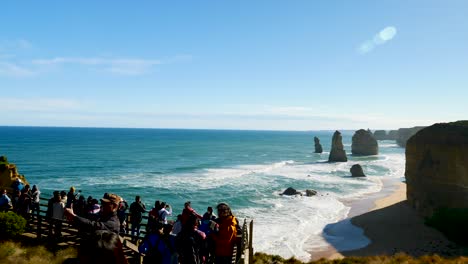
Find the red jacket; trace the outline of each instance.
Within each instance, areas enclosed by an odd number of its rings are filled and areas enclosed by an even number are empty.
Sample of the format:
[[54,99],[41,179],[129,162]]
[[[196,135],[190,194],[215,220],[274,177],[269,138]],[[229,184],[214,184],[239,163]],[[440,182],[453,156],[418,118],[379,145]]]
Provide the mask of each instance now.
[[229,216],[222,219],[218,219],[219,231],[215,234],[214,234],[213,238],[215,242],[215,256],[222,256],[226,257],[228,256],[232,256],[233,252],[233,248],[236,242],[237,230],[237,224],[238,226],[237,219],[233,216]]

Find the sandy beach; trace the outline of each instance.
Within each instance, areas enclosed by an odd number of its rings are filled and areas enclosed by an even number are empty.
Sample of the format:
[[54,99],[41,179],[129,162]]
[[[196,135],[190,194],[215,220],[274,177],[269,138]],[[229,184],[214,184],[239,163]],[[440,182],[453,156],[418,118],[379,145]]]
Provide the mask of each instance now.
[[[330,259],[340,258],[350,256],[392,255],[399,252],[403,252],[409,255],[416,256],[431,254],[436,254],[444,256],[453,256],[459,254],[459,250],[456,245],[449,241],[438,231],[425,225],[424,220],[406,203],[406,184],[397,181],[390,189],[393,191],[382,197],[373,200],[373,207],[367,212],[352,215],[347,219],[331,225],[328,229],[334,236],[343,237],[343,241],[334,242],[333,240],[329,240],[330,244],[329,248],[321,252],[313,252],[313,259],[317,259],[322,257]],[[355,235],[347,229],[340,228],[340,225],[345,225],[347,221],[364,232],[361,234],[369,240],[367,245],[358,249],[347,250],[343,248],[343,244],[363,243],[360,234]]]

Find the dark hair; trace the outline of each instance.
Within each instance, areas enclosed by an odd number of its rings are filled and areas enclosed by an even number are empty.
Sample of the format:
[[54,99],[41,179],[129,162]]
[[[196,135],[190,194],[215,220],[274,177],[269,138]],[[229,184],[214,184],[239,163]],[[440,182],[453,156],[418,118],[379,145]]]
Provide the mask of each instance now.
[[93,234],[82,242],[80,247],[78,256],[80,263],[99,264],[128,264],[128,261],[125,256],[123,250],[122,244],[118,235],[112,232],[105,230],[98,230]]
[[221,207],[227,207],[229,217],[231,215],[233,215],[230,207],[227,203],[219,203],[216,208],[217,208],[218,212],[219,211]]

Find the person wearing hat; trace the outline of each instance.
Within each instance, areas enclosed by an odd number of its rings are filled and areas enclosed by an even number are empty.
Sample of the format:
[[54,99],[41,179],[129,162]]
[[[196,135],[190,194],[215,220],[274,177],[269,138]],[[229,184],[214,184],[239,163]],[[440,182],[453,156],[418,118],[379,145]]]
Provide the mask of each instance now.
[[117,211],[121,198],[121,197],[115,194],[106,194],[101,200],[101,210],[99,218],[95,221],[94,221],[78,216],[74,213],[72,208],[65,208],[65,214],[67,219],[81,229],[82,228],[90,232],[93,232],[97,230],[107,230],[118,234],[120,230],[120,222],[117,216]]

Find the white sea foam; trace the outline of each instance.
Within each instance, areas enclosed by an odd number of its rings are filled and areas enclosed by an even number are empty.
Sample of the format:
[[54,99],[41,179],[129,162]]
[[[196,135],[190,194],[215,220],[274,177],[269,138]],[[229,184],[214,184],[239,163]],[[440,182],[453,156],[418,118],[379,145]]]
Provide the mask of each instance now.
[[322,230],[328,223],[337,221],[343,218],[347,215],[349,208],[345,206],[335,198],[323,196],[316,196],[312,197],[298,196],[289,197],[285,196],[277,196],[274,198],[261,200],[266,207],[258,208],[248,208],[239,210],[239,215],[250,216],[254,216],[254,247],[256,251],[265,252],[282,256],[287,258],[292,256],[307,261],[310,257],[310,252],[311,247],[323,247],[327,245],[325,241],[321,236]]

